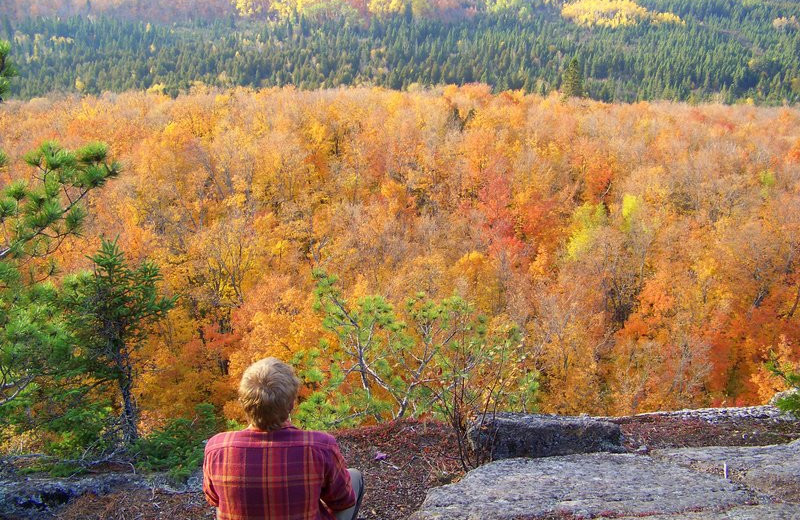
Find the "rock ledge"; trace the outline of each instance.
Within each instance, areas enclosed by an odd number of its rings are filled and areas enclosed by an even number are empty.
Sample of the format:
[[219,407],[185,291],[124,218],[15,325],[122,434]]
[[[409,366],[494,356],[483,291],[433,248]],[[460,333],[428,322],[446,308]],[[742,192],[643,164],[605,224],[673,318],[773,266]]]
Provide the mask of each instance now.
[[656,514],[675,514],[690,511],[720,511],[751,503],[752,493],[733,483],[708,474],[695,472],[675,464],[658,462],[648,457],[626,454],[598,453],[534,459],[510,459],[493,462],[472,471],[460,482],[430,490],[420,510],[411,520],[512,520],[560,514],[591,518],[599,516],[620,517],[626,516],[645,517]]
[[499,413],[489,419],[480,427],[474,427],[471,432],[471,439],[474,445],[490,453],[493,460],[517,457],[529,457],[533,458],[583,453],[606,452],[623,453],[621,428],[612,422],[589,417],[574,417],[550,415],[534,415],[507,413]]

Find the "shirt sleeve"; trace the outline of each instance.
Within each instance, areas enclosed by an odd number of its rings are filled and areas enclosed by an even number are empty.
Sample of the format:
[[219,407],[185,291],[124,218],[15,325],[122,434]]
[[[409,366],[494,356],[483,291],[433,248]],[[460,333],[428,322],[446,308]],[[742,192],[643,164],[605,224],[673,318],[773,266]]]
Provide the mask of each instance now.
[[341,511],[353,507],[356,503],[356,496],[351,484],[349,472],[348,472],[342,455],[338,446],[334,441],[328,452],[328,456],[326,459],[326,472],[323,487],[321,491],[321,497],[325,504],[333,511]]
[[211,455],[207,450],[204,456],[203,473],[203,491],[206,499],[209,504],[215,507],[219,507],[219,497],[214,488],[211,477],[213,465],[211,459]]

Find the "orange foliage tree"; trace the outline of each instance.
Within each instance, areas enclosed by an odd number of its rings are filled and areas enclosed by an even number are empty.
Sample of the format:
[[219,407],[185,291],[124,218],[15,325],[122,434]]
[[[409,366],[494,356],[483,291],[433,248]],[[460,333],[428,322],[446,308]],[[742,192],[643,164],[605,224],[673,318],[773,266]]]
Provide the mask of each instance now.
[[[0,107],[1,144],[13,162],[35,145],[30,136],[58,139],[67,146],[102,138],[126,165],[127,176],[108,188],[102,204],[91,207],[88,236],[115,236],[134,261],[147,256],[161,266],[167,290],[181,301],[137,354],[144,370],[138,389],[146,428],[172,416],[190,414],[196,402],[212,401],[230,417],[240,417],[233,394],[238,377],[249,362],[270,354],[289,360],[328,341],[323,366],[340,350],[313,310],[314,268],[337,274],[350,301],[377,294],[396,307],[421,290],[436,302],[458,294],[490,319],[513,323],[539,376],[541,410],[572,413],[624,413],[674,407],[761,402],[765,396],[754,379],[773,346],[800,335],[800,247],[800,165],[796,134],[800,110],[670,104],[615,105],[511,93],[493,95],[482,85],[400,93],[368,88],[311,92],[286,89],[217,91],[199,88],[174,100],[157,94],[130,93],[98,98],[13,101]],[[59,253],[66,271],[86,265],[83,245],[72,245]]]

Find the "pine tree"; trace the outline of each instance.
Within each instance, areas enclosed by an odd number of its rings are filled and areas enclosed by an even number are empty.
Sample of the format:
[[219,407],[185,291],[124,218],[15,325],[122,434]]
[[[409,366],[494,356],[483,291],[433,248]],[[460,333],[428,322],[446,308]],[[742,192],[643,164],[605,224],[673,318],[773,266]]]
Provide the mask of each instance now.
[[16,74],[16,70],[9,57],[11,46],[9,42],[0,40],[0,103],[2,103],[10,88],[10,81]]
[[91,258],[94,264],[94,271],[81,273],[66,281],[62,304],[68,317],[67,321],[81,348],[83,368],[87,376],[98,382],[106,381],[117,384],[121,401],[120,425],[123,443],[129,445],[138,439],[138,408],[133,393],[135,375],[132,356],[143,340],[151,325],[161,320],[174,305],[176,299],[159,296],[157,285],[161,279],[160,270],[154,263],[145,262],[136,267],[130,267],[116,241],[103,240],[100,251]]
[[583,75],[580,64],[576,56],[570,62],[563,76],[562,87],[562,93],[564,97],[582,97],[585,95],[583,81]]
[[[79,234],[86,215],[82,202],[90,192],[119,174],[118,164],[107,162],[107,146],[98,143],[89,145],[73,153],[54,143],[46,143],[24,157],[26,162],[37,170],[34,185],[22,180],[12,182],[0,192],[0,223],[8,232],[0,247],[0,406],[11,403],[42,377],[52,377],[69,357],[69,333],[56,306],[57,289],[48,281],[57,268],[52,258],[65,239]],[[8,162],[7,157],[0,152],[0,170]]]

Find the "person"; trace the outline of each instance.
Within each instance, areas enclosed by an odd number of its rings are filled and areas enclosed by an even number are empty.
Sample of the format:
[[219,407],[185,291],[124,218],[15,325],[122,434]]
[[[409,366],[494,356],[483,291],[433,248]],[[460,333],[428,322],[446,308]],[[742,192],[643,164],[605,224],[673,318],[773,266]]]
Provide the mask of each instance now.
[[221,433],[214,436],[206,444],[203,468],[203,488],[207,501],[217,509],[217,520],[335,520],[355,520],[363,497],[364,483],[360,471],[347,469],[336,440],[327,433],[297,429],[289,421],[289,415],[294,406],[300,384],[291,367],[275,358],[267,358],[253,364],[244,372],[239,388],[239,399],[249,423],[247,429]]

